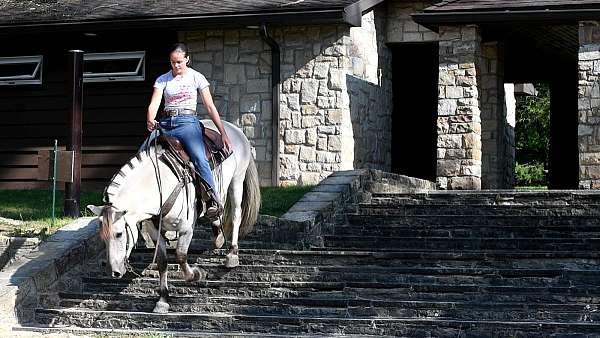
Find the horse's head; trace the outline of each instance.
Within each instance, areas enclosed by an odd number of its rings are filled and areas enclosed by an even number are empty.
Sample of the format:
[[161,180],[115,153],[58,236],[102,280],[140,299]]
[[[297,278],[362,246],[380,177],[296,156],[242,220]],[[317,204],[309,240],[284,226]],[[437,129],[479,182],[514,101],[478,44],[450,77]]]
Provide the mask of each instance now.
[[137,242],[139,233],[137,225],[139,222],[150,217],[148,214],[131,212],[120,210],[114,206],[110,205],[99,206],[88,205],[87,208],[98,217],[101,224],[99,231],[100,236],[105,243],[107,263],[107,272],[114,278],[121,278],[126,272],[126,263],[136,242]]

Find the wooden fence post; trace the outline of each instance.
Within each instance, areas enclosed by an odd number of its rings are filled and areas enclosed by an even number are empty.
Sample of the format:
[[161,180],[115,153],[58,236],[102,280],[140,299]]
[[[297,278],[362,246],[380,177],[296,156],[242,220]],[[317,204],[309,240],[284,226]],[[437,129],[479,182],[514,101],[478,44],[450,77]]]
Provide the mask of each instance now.
[[70,114],[69,136],[67,141],[66,150],[73,151],[74,155],[73,166],[73,182],[69,182],[65,183],[64,215],[72,217],[80,217],[81,171],[82,127],[83,84],[83,51],[79,50],[69,50],[68,83],[69,89],[72,99]]

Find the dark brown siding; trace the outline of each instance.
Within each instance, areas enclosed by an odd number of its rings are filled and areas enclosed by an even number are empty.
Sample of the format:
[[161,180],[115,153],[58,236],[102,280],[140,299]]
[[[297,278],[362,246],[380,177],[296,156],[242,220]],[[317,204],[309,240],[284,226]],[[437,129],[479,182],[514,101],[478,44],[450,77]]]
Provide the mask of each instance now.
[[169,69],[167,50],[176,38],[176,33],[126,32],[104,34],[100,31],[96,36],[86,37],[81,32],[61,35],[51,33],[26,36],[0,36],[0,42],[3,47],[0,56],[44,55],[43,85],[0,86],[0,113],[2,117],[0,125],[0,189],[31,188],[45,188],[49,186],[49,182],[37,181],[37,150],[53,148],[54,139],[58,139],[59,148],[64,148],[68,131],[67,118],[70,103],[65,81],[68,50],[79,49],[92,52],[146,51],[146,81],[132,82],[86,83],[84,87],[82,180],[84,189],[101,188],[120,166],[133,154],[147,135],[145,128],[145,113],[155,78]]

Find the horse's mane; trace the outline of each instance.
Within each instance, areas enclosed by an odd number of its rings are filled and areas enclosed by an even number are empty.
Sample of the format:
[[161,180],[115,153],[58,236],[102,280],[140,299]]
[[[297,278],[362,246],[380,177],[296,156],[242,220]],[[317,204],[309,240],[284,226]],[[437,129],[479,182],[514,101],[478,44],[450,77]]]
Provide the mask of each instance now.
[[104,202],[108,204],[114,203],[113,199],[125,185],[128,176],[143,166],[140,165],[147,161],[152,160],[151,157],[154,153],[153,148],[149,147],[145,150],[140,151],[132,157],[115,173],[106,187],[103,194]]

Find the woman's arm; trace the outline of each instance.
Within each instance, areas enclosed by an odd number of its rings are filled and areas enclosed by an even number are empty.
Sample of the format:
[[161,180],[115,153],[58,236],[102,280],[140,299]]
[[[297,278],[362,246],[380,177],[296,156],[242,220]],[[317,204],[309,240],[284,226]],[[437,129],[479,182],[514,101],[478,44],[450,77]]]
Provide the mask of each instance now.
[[207,110],[210,118],[213,122],[217,128],[221,135],[224,145],[229,152],[232,148],[231,143],[227,135],[222,123],[218,112],[214,104],[210,91],[209,87],[206,87],[198,92],[201,95],[203,103]]
[[161,102],[162,98],[162,89],[154,88],[151,100],[147,110],[147,129],[152,132],[155,128],[157,112]]

